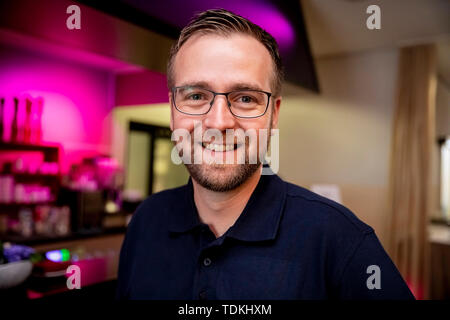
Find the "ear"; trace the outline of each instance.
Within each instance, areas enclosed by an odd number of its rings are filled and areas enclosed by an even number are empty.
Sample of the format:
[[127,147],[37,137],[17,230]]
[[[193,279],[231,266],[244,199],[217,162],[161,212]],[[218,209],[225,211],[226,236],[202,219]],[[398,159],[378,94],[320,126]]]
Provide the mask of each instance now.
[[278,124],[279,110],[280,110],[282,97],[280,96],[278,96],[275,100],[273,105],[272,118],[272,127],[273,129],[277,129],[278,128]]
[[173,107],[172,94],[170,91],[168,94],[169,98],[170,110],[170,130],[172,131],[174,130],[174,126],[173,121],[174,123],[173,116]]

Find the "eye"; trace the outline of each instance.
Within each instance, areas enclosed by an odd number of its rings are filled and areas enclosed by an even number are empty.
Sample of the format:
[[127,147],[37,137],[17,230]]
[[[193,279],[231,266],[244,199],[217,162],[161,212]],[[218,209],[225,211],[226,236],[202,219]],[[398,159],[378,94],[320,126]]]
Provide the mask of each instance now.
[[203,97],[201,93],[194,93],[190,95],[189,94],[188,99],[193,100],[201,100]]
[[239,99],[240,102],[247,103],[251,103],[253,100],[253,98],[249,96],[241,96]]

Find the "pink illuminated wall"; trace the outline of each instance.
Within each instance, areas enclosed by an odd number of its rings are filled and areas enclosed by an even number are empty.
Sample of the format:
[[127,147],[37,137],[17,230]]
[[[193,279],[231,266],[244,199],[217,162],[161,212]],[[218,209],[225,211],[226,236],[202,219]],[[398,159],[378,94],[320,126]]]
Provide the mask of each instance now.
[[90,67],[59,58],[39,54],[11,47],[0,47],[0,96],[6,97],[6,129],[5,138],[9,140],[9,128],[13,115],[13,97],[28,94],[34,97],[41,95],[44,99],[44,107],[42,119],[43,133],[43,142],[60,143],[64,148],[63,171],[67,170],[71,163],[79,161],[83,156],[109,152],[111,123],[110,113],[114,103],[114,75],[110,72]]
[[116,82],[116,105],[120,106],[129,105],[148,104],[165,103],[169,102],[166,75],[154,71],[144,70],[146,71],[141,71],[118,75]]

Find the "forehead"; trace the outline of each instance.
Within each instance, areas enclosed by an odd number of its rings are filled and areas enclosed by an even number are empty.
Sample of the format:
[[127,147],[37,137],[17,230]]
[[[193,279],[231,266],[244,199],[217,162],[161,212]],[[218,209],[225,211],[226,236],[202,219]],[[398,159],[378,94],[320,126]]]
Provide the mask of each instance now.
[[195,35],[188,39],[180,49],[175,58],[174,63],[174,81],[176,86],[200,82],[207,83],[216,90],[226,90],[226,88],[236,83],[247,83],[260,88],[260,89],[270,91],[270,85],[273,74],[273,63],[270,54],[264,45],[252,36],[238,33],[233,33],[229,35],[220,35],[207,33]]

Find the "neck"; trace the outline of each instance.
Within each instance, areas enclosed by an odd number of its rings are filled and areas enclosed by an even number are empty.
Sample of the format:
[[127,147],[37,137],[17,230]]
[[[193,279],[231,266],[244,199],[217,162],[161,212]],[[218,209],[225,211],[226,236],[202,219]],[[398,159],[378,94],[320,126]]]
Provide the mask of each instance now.
[[261,169],[258,169],[255,173],[240,186],[232,190],[224,192],[218,192],[212,191],[201,186],[193,178],[192,180],[194,191],[194,201],[197,208],[200,219],[203,223],[207,224],[216,237],[219,237],[225,233],[236,221],[242,212],[259,181],[261,174]]

